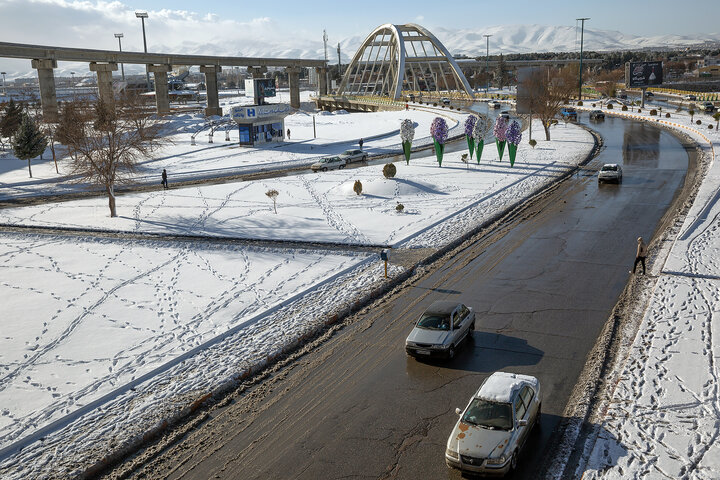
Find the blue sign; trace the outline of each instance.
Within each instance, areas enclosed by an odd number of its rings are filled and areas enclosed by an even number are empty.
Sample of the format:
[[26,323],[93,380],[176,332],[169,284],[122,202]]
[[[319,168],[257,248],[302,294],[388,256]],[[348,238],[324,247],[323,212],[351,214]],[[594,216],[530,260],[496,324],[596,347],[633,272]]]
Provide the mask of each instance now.
[[249,118],[254,117],[256,116],[254,108],[247,108],[246,110],[248,119]]

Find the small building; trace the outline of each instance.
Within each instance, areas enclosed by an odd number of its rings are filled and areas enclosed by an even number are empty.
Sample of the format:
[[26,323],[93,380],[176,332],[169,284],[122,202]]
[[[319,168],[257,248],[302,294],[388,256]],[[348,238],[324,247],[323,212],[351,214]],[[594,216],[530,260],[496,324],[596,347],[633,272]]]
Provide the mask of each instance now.
[[707,66],[698,68],[698,77],[705,78],[709,77],[716,78],[720,78],[720,65],[711,65]]
[[284,119],[293,109],[289,104],[266,104],[262,105],[238,106],[231,108],[230,117],[238,124],[239,140],[239,144],[253,146],[259,144],[275,142],[282,142],[284,139],[285,128]]

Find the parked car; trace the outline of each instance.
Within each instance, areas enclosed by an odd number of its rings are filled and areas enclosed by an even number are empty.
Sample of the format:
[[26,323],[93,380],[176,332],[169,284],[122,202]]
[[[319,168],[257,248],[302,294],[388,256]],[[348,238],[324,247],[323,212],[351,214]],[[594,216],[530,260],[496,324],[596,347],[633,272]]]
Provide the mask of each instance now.
[[326,171],[332,169],[342,169],[346,166],[346,161],[338,156],[329,157],[323,158],[319,161],[311,165],[311,169],[315,172],[320,171]]
[[367,157],[367,153],[362,150],[358,149],[351,149],[345,151],[339,155],[340,159],[346,160],[346,163],[350,163],[358,161],[366,161],[368,156]]
[[573,120],[577,120],[577,113],[575,109],[571,107],[565,107],[560,110],[560,115],[565,119]]
[[441,98],[441,102],[445,105],[449,105],[450,103],[450,99],[446,97],[442,97],[444,98]]
[[511,119],[510,118],[510,115],[508,110],[503,110],[505,111],[501,111],[500,116],[501,116],[507,120]]
[[446,444],[445,460],[448,466],[466,472],[489,475],[504,475],[516,468],[518,457],[532,430],[540,421],[541,413],[540,382],[533,376],[502,372],[495,372],[483,382],[464,410],[457,408],[456,412],[460,417],[453,429]]
[[591,120],[597,120],[604,119],[605,115],[603,111],[599,110],[592,110],[589,114],[590,121]]
[[622,182],[622,169],[620,165],[616,164],[604,164],[598,174],[598,183],[614,182],[618,184]]
[[475,315],[472,309],[461,303],[446,301],[436,301],[428,307],[426,311],[420,316],[405,342],[406,354],[421,358],[429,358],[438,357],[452,359],[456,350],[466,338],[471,336],[474,329]]
[[693,102],[698,99],[697,98],[695,95],[685,95],[685,100],[691,100],[689,101]]
[[616,96],[617,98],[622,99],[628,99],[627,94],[622,93],[618,93]]
[[649,97],[654,97],[654,93],[650,91],[646,91],[645,94],[646,98]]
[[501,103],[498,101],[493,100],[488,102],[488,108],[498,109],[501,107]]

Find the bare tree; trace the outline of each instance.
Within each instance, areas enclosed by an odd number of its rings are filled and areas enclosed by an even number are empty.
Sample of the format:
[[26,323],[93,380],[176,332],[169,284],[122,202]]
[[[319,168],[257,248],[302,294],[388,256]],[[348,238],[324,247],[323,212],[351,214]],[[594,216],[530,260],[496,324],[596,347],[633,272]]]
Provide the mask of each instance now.
[[107,193],[111,218],[117,216],[116,207],[115,186],[129,181],[139,161],[150,156],[155,149],[160,146],[159,126],[149,113],[141,114],[139,106],[131,103],[118,102],[116,110],[99,100],[94,106],[94,112],[74,112],[80,120],[74,128],[63,131],[63,142],[75,156],[71,161],[71,174],[77,176],[79,182],[85,182],[102,188]]
[[553,69],[549,68],[535,70],[522,82],[524,87],[531,93],[531,109],[533,116],[541,120],[545,132],[546,140],[550,141],[550,126],[562,107],[577,90],[577,76],[573,77],[572,69],[568,68],[560,69]]
[[277,213],[276,204],[279,193],[278,191],[274,189],[269,189],[265,194],[273,201],[274,213],[278,214]]

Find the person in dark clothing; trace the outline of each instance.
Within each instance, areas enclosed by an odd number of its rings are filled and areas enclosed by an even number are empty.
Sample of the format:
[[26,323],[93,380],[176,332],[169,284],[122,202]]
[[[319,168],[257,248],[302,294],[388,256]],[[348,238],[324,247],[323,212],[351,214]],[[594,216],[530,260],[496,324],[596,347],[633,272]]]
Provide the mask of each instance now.
[[635,273],[638,263],[641,263],[643,268],[643,274],[647,273],[646,272],[646,266],[645,261],[647,254],[647,246],[644,242],[642,237],[638,237],[637,242],[637,246],[636,257],[633,269],[631,273]]
[[359,144],[359,148],[362,149],[363,143],[364,143],[362,138],[361,138],[358,143]]
[[161,182],[165,189],[169,188],[168,187],[168,185],[167,174],[166,169],[163,169],[162,174],[162,182]]
[[287,138],[290,139],[290,135],[291,135],[290,129],[287,129]]

